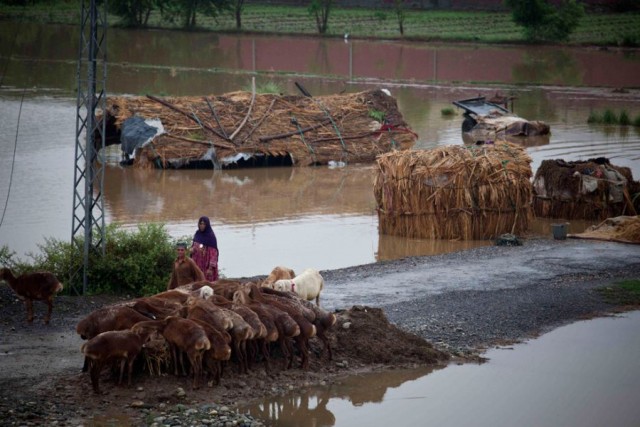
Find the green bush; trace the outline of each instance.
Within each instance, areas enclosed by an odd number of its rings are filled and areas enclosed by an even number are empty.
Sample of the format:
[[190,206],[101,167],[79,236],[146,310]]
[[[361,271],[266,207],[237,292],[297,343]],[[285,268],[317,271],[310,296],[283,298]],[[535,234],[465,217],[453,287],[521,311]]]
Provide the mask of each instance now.
[[599,114],[595,112],[591,112],[588,117],[587,122],[587,123],[592,124],[597,124],[602,122],[602,118]]
[[605,124],[617,124],[618,120],[617,116],[615,112],[609,109],[606,109],[604,113],[602,118],[602,122]]
[[446,107],[441,109],[441,115],[444,116],[451,116],[455,115],[455,110],[452,108],[454,107]]
[[624,110],[623,109],[618,118],[618,122],[620,125],[627,126],[631,124],[631,121],[626,111]]
[[104,257],[96,255],[90,267],[89,280],[91,285],[92,292],[121,294],[130,293],[137,296],[152,294],[165,290],[170,275],[175,254],[174,243],[162,225],[154,224],[140,224],[136,232],[131,232],[120,229],[113,225],[107,227],[106,239],[107,243]]
[[[105,233],[106,241],[105,254],[90,253],[88,277],[88,292],[94,294],[100,293],[125,294],[136,296],[147,295],[165,290],[170,275],[175,254],[175,244],[161,224],[142,224],[134,231],[129,231],[113,224],[106,227]],[[4,265],[14,268],[18,274],[28,271],[43,270],[51,272],[65,284],[65,292],[71,294],[82,291],[82,241],[78,244],[52,239],[46,239],[44,244],[39,245],[40,253],[27,255],[34,261],[30,264],[13,260],[15,254],[4,245],[0,250],[0,262]]]
[[638,127],[640,127],[640,115],[638,115],[638,117],[637,115],[633,121],[633,126]]

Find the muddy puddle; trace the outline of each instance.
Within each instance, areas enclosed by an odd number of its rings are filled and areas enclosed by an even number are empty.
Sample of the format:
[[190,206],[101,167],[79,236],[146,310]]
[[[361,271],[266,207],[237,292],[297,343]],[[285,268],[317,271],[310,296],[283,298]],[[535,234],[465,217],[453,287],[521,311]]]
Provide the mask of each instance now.
[[346,378],[338,384],[308,389],[300,393],[260,401],[240,409],[280,427],[419,425],[496,427],[503,426],[532,426],[597,427],[607,425],[621,427],[638,425],[640,410],[638,398],[640,379],[640,364],[637,355],[640,350],[640,311],[613,318],[601,318],[578,322],[558,329],[522,344],[489,350],[485,355],[489,360],[482,365],[470,364],[449,366],[432,372],[424,369],[380,373]]

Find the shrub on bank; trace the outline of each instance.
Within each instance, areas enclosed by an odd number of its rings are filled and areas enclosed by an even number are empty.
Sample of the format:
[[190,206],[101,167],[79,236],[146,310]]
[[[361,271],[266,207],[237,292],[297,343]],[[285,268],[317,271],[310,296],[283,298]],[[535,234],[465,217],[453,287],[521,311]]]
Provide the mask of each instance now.
[[622,110],[618,116],[614,110],[608,109],[601,115],[597,112],[592,111],[589,115],[587,119],[587,124],[598,124],[615,125],[628,126],[632,125],[637,127],[640,126],[640,116],[636,116],[636,118],[632,121],[629,115],[626,110]]
[[[124,294],[136,296],[147,295],[159,292],[165,289],[170,275],[175,254],[175,240],[170,237],[162,224],[140,224],[136,230],[127,230],[117,225],[113,224],[106,227],[106,244],[104,256],[97,253],[90,254],[88,277],[88,292],[92,294],[101,293]],[[18,274],[31,271],[44,270],[51,272],[65,285],[65,293],[74,294],[82,291],[82,247],[70,242],[47,237],[44,244],[38,245],[41,253],[26,255],[33,261],[29,262],[15,258],[15,254],[6,245],[0,248],[0,264],[11,268]]]

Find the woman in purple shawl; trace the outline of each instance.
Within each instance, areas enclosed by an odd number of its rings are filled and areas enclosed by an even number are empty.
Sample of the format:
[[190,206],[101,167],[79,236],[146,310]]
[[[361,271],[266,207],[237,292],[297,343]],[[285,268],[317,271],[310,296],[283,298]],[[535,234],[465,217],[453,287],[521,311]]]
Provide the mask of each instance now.
[[210,220],[206,215],[199,218],[198,229],[194,235],[191,251],[191,257],[202,271],[208,281],[214,281],[218,280],[218,258],[219,254],[217,246],[217,240],[210,224]]

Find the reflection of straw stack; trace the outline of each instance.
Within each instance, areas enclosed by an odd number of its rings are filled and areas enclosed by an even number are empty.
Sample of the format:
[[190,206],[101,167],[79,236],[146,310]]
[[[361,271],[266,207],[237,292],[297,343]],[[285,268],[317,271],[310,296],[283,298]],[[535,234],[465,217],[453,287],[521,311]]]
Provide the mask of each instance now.
[[523,148],[506,142],[496,142],[496,144],[466,147],[456,146],[447,146],[429,150],[391,153],[380,156],[374,190],[379,214],[379,228],[382,233],[417,238],[460,239],[491,239],[505,233],[518,234],[526,231],[531,214],[531,159]]

